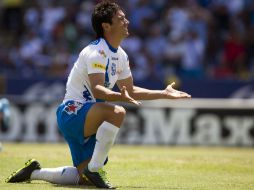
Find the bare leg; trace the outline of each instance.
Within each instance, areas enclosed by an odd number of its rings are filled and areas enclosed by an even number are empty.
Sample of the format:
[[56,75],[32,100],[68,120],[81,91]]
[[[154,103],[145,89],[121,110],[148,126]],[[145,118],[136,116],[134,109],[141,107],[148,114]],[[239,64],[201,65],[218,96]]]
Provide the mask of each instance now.
[[119,128],[120,128],[121,125],[125,116],[125,110],[123,107],[116,105],[109,104],[105,103],[97,103],[91,107],[86,117],[86,121],[84,127],[84,136],[87,137],[88,137],[96,133],[100,125],[105,121],[106,121],[114,125]]
[[[125,116],[125,110],[123,107],[106,103],[97,103],[91,107],[86,117],[86,121],[84,125],[85,130],[84,131],[84,137],[88,137],[96,133],[98,133],[97,132],[99,128],[105,122],[109,122],[107,123],[111,124],[117,128],[120,128]],[[83,162],[77,167],[80,175],[82,177],[84,169],[86,168],[89,162],[89,160],[87,160]],[[95,146],[95,151],[93,152],[96,152],[96,148]],[[96,145],[97,147],[97,142]]]

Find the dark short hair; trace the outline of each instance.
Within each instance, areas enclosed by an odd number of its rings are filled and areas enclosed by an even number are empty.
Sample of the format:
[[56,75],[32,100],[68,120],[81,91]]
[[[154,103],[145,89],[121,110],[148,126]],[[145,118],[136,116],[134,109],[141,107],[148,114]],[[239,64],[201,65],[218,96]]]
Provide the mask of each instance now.
[[102,1],[96,5],[92,14],[91,20],[93,28],[96,33],[96,38],[104,37],[104,32],[102,27],[102,23],[107,23],[112,24],[112,20],[113,16],[117,13],[118,10],[121,10],[120,6],[114,2],[106,1]]

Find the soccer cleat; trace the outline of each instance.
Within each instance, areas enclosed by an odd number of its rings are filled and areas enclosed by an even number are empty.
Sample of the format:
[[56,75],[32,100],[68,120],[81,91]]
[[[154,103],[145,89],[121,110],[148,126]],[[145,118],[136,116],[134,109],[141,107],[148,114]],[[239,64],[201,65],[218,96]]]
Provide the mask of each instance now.
[[107,179],[106,177],[106,173],[103,169],[99,169],[99,171],[97,172],[90,172],[87,166],[84,170],[84,175],[98,188],[115,189],[115,187],[113,187]]
[[7,183],[11,183],[26,182],[30,182],[30,178],[33,171],[37,169],[41,169],[39,162],[34,159],[31,159],[26,162],[24,167],[12,173],[5,181]]

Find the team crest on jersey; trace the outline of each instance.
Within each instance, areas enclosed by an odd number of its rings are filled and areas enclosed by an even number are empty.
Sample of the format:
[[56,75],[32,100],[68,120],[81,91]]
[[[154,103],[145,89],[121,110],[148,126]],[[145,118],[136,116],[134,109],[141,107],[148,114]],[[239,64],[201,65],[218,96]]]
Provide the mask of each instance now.
[[82,105],[82,103],[76,102],[71,102],[67,103],[67,105],[65,105],[64,111],[68,114],[70,115],[73,114],[77,115],[77,112],[81,109]]
[[105,52],[103,51],[105,50],[99,50],[99,54],[103,56],[105,59],[107,57]]

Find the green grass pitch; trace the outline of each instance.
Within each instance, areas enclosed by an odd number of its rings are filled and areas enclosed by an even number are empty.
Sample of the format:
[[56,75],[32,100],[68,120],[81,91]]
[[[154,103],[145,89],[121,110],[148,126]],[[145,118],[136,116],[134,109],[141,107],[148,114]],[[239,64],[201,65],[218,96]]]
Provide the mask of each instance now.
[[[105,167],[108,172],[110,181],[120,189],[128,189],[139,190],[143,189],[160,190],[166,189],[175,190],[254,190],[254,148],[250,148],[192,147],[164,146],[139,146],[115,145],[112,149],[109,156],[109,164]],[[30,158],[35,158],[41,163],[42,167],[54,167],[71,165],[71,160],[68,148],[66,144],[28,144],[18,143],[20,144],[5,143],[3,151],[0,154],[0,190],[27,190],[31,189],[42,190],[56,189],[54,190],[83,189],[95,189],[82,186],[66,186],[56,185],[41,181],[34,181],[30,183],[12,184],[8,184],[4,182],[5,178],[13,171],[20,168]]]

